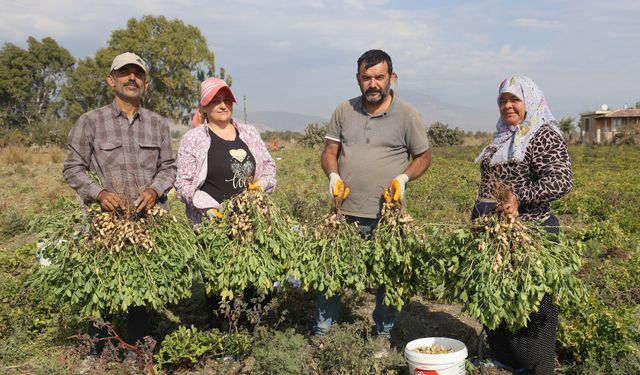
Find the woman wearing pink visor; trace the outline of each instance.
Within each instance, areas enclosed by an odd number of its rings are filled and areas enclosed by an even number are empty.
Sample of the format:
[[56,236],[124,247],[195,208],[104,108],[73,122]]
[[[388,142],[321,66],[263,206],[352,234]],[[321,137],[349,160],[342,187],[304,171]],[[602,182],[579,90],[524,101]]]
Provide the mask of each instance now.
[[[248,189],[261,189],[270,194],[276,187],[275,164],[256,128],[250,125],[236,122],[232,117],[233,104],[237,102],[230,88],[225,81],[211,77],[202,82],[201,86],[199,107],[193,117],[194,128],[188,131],[181,140],[177,160],[177,174],[175,184],[178,198],[186,204],[186,215],[195,226],[199,225],[206,216],[211,217],[217,216],[222,203],[227,199]],[[222,320],[214,313],[222,299],[216,295],[206,296],[207,312],[212,328],[222,328]],[[257,292],[254,288],[247,288],[245,292],[245,301],[249,301]]]
[[276,187],[275,164],[257,130],[254,126],[236,122],[232,117],[233,106],[236,100],[230,88],[225,81],[211,77],[202,82],[201,86],[199,107],[193,117],[194,129],[189,130],[181,139],[177,160],[177,175],[175,185],[177,197],[185,203],[187,217],[197,226],[206,214],[212,215],[215,210],[220,209],[223,201],[247,189],[259,188],[269,193]]

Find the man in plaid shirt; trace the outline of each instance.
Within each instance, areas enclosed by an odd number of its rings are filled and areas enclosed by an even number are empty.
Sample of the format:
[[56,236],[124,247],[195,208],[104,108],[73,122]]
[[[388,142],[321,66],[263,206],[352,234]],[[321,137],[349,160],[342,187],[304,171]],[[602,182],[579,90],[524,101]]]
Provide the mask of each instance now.
[[[141,101],[149,85],[147,65],[138,55],[128,52],[115,57],[105,81],[115,92],[115,99],[111,104],[84,114],[77,120],[68,137],[68,154],[63,167],[63,176],[85,204],[99,202],[103,209],[110,211],[131,209],[138,213],[150,209],[158,202],[166,205],[166,195],[173,185],[176,175],[175,155],[172,149],[168,122],[160,115],[141,107]],[[128,341],[134,343],[150,333],[149,315],[143,307],[133,307],[128,312]],[[89,334],[100,333],[90,323]],[[95,172],[99,181],[92,179],[88,172]]]

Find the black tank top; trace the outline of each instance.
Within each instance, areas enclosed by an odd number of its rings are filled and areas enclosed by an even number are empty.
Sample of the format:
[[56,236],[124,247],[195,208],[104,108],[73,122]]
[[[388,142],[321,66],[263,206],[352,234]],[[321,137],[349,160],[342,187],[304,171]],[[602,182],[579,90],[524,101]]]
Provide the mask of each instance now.
[[235,139],[231,141],[224,140],[209,129],[209,133],[211,141],[208,152],[207,167],[207,177],[201,189],[220,203],[229,198],[244,191],[247,187],[247,179],[254,176],[255,170],[255,160],[246,143],[240,139],[237,129],[234,128],[235,132]]

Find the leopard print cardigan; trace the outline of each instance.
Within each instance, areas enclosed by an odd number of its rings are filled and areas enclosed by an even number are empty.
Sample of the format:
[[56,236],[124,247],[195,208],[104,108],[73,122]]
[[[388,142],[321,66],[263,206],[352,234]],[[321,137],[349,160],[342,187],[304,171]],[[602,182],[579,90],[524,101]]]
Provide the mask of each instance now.
[[542,125],[527,147],[524,158],[521,162],[512,162],[490,166],[490,161],[495,149],[486,156],[480,164],[481,178],[478,196],[478,201],[495,201],[493,194],[493,181],[497,179],[512,189],[518,200],[520,217],[524,220],[544,221],[549,217],[550,213],[549,203],[569,192],[573,187],[571,164],[566,144],[562,136],[548,126]]

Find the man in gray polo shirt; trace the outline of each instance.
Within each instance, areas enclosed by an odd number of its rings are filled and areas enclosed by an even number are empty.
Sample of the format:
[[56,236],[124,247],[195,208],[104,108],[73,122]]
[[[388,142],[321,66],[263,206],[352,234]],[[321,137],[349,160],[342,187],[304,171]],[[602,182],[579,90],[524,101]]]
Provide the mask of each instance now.
[[[361,234],[367,239],[377,223],[381,206],[383,189],[392,184],[400,190],[400,199],[404,201],[404,189],[407,182],[417,178],[425,172],[430,164],[431,158],[425,125],[419,112],[397,98],[391,87],[397,78],[389,55],[382,50],[369,50],[358,59],[356,78],[362,95],[343,102],[336,109],[329,123],[321,160],[322,167],[329,179],[329,189],[332,194],[338,182],[343,179],[352,192],[341,208],[348,222],[358,222]],[[321,336],[330,329],[332,322],[338,318],[339,295],[328,299],[319,293],[317,300],[313,333]],[[384,288],[378,288],[373,316],[376,327],[374,334],[388,338],[397,313],[394,309],[383,304]]]

